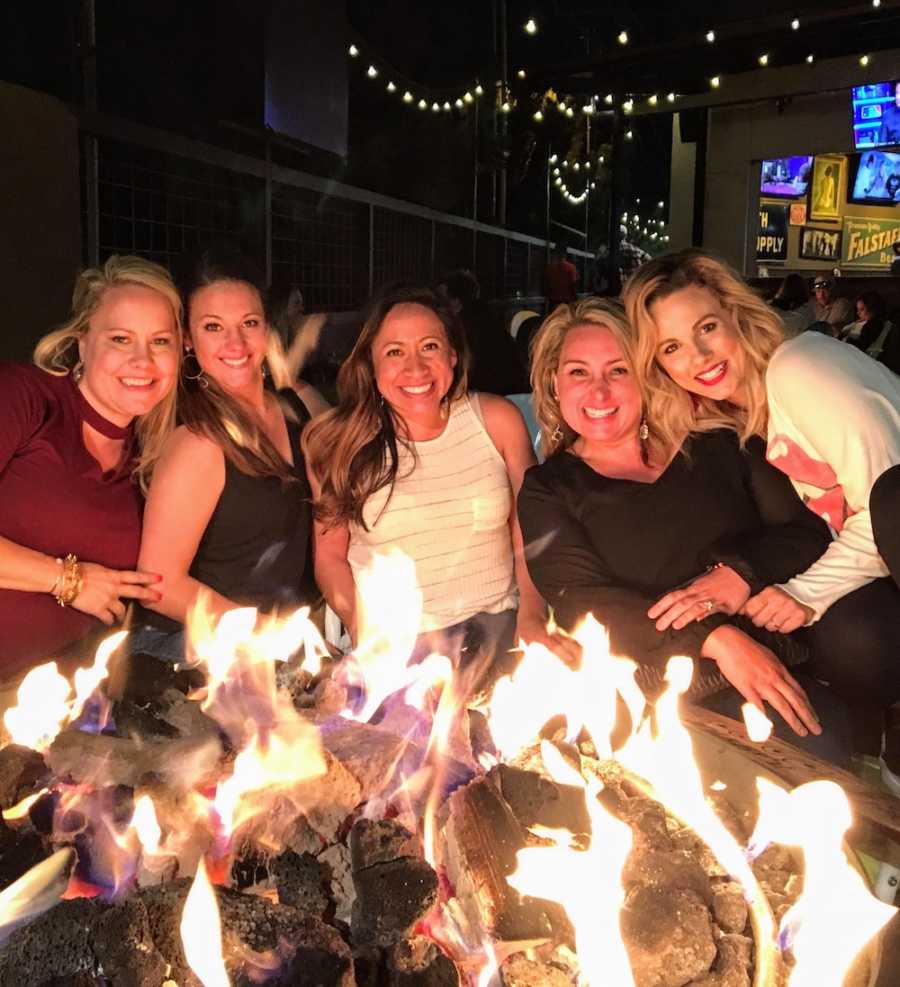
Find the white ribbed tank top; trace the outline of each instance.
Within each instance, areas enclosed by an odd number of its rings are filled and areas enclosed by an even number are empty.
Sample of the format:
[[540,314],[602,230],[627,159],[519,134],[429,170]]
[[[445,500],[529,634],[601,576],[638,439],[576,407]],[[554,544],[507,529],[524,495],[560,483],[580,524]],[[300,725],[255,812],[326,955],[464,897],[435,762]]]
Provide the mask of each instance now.
[[438,438],[414,443],[415,459],[407,448],[399,446],[399,470],[392,494],[386,486],[370,496],[362,513],[369,530],[351,523],[348,559],[355,576],[371,565],[373,555],[398,548],[414,561],[417,581],[423,595],[422,631],[443,629],[481,612],[498,613],[518,606],[509,520],[513,496],[506,467],[473,405],[478,396],[467,396],[454,403],[444,431]]

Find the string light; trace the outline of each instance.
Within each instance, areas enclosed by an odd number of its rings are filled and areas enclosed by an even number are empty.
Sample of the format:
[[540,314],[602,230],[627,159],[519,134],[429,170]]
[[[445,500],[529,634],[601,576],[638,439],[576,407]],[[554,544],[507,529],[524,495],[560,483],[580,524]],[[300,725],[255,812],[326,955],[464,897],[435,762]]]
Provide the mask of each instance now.
[[650,106],[656,106],[658,102],[658,97],[655,93],[649,97],[648,102]]
[[555,153],[551,155],[549,159],[550,163],[556,163],[558,159],[557,155]]
[[604,102],[608,105],[612,105],[614,98],[612,93],[608,93],[604,98]]
[[396,91],[397,87],[393,81],[389,81],[386,88],[388,92],[393,93]]
[[707,42],[711,44],[715,42],[716,36],[714,30],[708,30],[705,36]]
[[414,98],[412,94],[408,89],[404,93],[402,98],[403,102],[408,104],[413,102]]
[[872,0],[872,4],[873,8],[879,8],[881,5],[881,0]]
[[484,91],[483,87],[479,84],[477,84],[474,91],[477,96],[479,96],[483,95]]
[[807,54],[806,60],[807,64],[813,64],[814,60],[814,56],[811,52],[808,56]]
[[565,113],[566,111],[566,115],[569,119],[574,117],[574,111],[571,107],[567,107]]
[[504,101],[500,108],[503,113],[507,114],[511,111],[511,106],[508,101]]
[[626,114],[631,113],[633,109],[633,100],[630,98],[623,103],[623,109]]
[[711,88],[719,88],[721,80],[719,76],[714,76],[709,80]]
[[541,110],[537,110],[533,115],[533,120],[540,123],[544,120],[543,114]]
[[566,111],[566,107],[565,103],[561,101],[557,104],[557,108],[559,112],[564,114]]
[[520,79],[525,79],[526,77],[526,73],[524,69],[519,69],[517,72],[517,77]]
[[582,112],[586,115],[590,116],[594,114],[594,108],[593,104],[587,104],[582,107]]
[[440,110],[440,104],[435,101],[435,102],[432,103],[431,108],[433,112],[439,112]]
[[674,103],[676,99],[676,94],[673,92],[669,92],[666,98],[669,103]]
[[443,105],[443,109],[445,112],[449,112],[452,108],[450,103],[449,101],[445,101]]
[[368,68],[366,73],[368,77],[373,79],[378,76],[378,70],[374,65],[370,64]]
[[798,30],[800,26],[800,22],[798,18],[794,18],[791,22],[791,27],[794,31]]
[[419,110],[426,110],[428,105],[425,99],[423,98],[419,100],[418,105]]
[[865,54],[860,57],[859,62],[860,66],[867,67],[869,63],[870,59],[868,54]]
[[665,201],[662,200],[658,201],[657,205],[659,209],[663,209],[664,207],[664,202]]
[[473,97],[470,91],[466,91],[462,98],[465,104],[469,104],[473,102]]
[[758,61],[759,65],[764,67],[768,65],[769,57],[768,53],[764,53],[759,56]]
[[633,131],[629,129],[625,134],[625,139],[629,141],[633,139]]
[[454,105],[459,109],[460,109],[464,108],[464,103],[462,99],[461,98],[457,98]]
[[622,30],[617,37],[618,43],[623,46],[628,44],[629,40],[628,34],[626,30]]
[[355,44],[351,44],[348,49],[348,52],[351,57],[357,57],[359,54],[359,49]]
[[526,33],[533,36],[538,32],[538,26],[536,21],[532,17],[524,24],[524,29]]

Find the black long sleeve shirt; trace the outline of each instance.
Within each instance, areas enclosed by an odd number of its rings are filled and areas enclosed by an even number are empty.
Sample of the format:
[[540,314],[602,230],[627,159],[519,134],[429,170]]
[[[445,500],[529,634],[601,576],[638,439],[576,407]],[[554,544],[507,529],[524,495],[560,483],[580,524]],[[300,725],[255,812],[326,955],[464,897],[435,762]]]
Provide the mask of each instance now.
[[[754,439],[742,450],[734,433],[724,430],[695,436],[653,483],[607,478],[567,451],[528,470],[518,499],[518,514],[525,541],[528,568],[535,585],[554,610],[558,623],[571,631],[588,612],[608,628],[613,652],[646,664],[661,666],[676,653],[699,659],[705,638],[717,627],[735,620],[719,613],[679,630],[658,631],[646,611],[660,596],[703,573],[707,566],[723,561],[746,578],[753,592],[803,571],[824,552],[830,538],[826,524],[803,505],[786,476],[765,461],[763,442]],[[770,648],[774,635],[764,635]]]

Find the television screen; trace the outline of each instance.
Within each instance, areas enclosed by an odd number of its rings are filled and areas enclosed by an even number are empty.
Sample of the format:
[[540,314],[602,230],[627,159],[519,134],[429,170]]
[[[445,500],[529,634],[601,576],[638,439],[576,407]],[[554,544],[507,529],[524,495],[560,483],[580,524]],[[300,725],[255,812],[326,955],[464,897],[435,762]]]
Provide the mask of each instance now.
[[900,202],[900,153],[891,153],[883,151],[868,151],[859,155],[856,173],[849,198],[851,202],[864,202],[888,204]]
[[852,91],[853,123],[854,146],[858,150],[883,146],[900,145],[900,79],[893,81],[854,87]]
[[794,156],[762,161],[760,191],[761,195],[788,198],[797,198],[806,194],[811,174],[813,160],[813,156]]

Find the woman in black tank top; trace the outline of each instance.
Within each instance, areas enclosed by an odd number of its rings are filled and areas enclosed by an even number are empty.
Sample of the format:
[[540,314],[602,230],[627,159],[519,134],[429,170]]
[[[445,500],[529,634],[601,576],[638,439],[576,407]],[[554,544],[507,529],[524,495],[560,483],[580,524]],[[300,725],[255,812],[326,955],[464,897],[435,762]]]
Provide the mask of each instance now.
[[184,655],[182,626],[190,609],[202,594],[202,606],[218,615],[237,606],[253,606],[264,612],[290,611],[319,597],[312,577],[311,502],[300,438],[310,414],[286,380],[273,380],[282,365],[279,340],[267,323],[260,277],[243,257],[204,254],[192,266],[181,284],[185,308],[185,367],[179,387],[179,425],[156,464],[145,511],[141,555],[162,574],[161,601],[138,615],[130,650],[179,661]]

